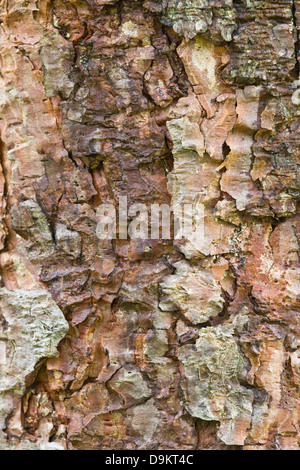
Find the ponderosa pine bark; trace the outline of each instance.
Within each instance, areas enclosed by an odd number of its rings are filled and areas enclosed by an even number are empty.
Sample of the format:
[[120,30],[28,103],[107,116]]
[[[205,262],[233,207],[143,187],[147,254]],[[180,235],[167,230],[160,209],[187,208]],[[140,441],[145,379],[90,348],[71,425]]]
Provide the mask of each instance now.
[[[300,99],[299,54],[300,0],[219,0],[2,0],[0,8],[0,104],[1,108],[0,245],[1,286],[0,291],[0,448],[8,449],[299,449],[300,303],[299,237]],[[97,233],[97,207],[107,202],[118,208],[119,197],[127,198],[128,206],[136,203],[180,206],[187,203],[204,210],[205,238],[200,247],[185,239],[100,239]]]

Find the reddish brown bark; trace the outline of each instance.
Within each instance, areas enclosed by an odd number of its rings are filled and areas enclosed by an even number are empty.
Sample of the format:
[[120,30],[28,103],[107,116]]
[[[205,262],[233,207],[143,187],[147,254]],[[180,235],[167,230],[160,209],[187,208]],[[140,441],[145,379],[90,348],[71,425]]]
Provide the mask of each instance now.
[[[74,449],[299,449],[299,303],[300,295],[299,252],[299,49],[300,1],[225,0],[213,1],[72,0],[10,1],[1,3],[0,18],[1,144],[0,209],[1,221],[0,358],[1,385],[0,400],[1,448]],[[97,231],[97,208],[104,203],[117,204],[122,195],[131,204],[193,204],[196,211],[204,210],[205,240],[199,245],[175,238],[154,240],[100,240]]]

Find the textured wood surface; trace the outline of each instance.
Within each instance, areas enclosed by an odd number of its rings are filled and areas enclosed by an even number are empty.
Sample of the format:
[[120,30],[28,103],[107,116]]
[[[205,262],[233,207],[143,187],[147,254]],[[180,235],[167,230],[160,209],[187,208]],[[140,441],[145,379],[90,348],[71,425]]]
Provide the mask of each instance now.
[[[299,259],[300,89],[299,60],[300,1],[224,0],[39,0],[2,0],[0,6],[0,102],[1,162],[0,185],[0,257],[1,277],[0,300],[0,448],[12,449],[299,449],[300,282]],[[200,247],[188,240],[132,239],[100,240],[97,234],[97,207],[105,202],[117,205],[119,198],[127,196],[128,203],[188,205],[204,205],[205,237]]]

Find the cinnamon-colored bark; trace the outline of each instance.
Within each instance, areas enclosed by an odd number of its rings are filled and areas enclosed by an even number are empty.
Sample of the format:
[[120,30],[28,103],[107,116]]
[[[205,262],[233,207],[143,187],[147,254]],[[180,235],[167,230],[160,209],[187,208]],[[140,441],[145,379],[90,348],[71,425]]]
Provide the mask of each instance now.
[[[299,235],[300,101],[299,51],[300,1],[296,0],[146,0],[6,0],[0,4],[0,106],[1,110],[0,241],[1,286],[0,291],[0,448],[5,449],[299,449],[300,305]],[[118,204],[119,196],[128,197],[128,203],[191,205],[204,207],[205,236],[200,246],[185,239],[129,239],[101,240],[97,234],[97,207],[104,203]]]

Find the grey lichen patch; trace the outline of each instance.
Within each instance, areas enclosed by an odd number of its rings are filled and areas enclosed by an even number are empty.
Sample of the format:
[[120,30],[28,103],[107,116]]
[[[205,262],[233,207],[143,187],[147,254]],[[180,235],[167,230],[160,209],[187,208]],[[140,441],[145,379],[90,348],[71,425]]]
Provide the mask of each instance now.
[[10,212],[12,220],[12,228],[26,240],[30,239],[36,242],[35,246],[40,248],[37,254],[37,249],[31,250],[35,243],[29,242],[25,242],[26,247],[25,247],[31,257],[38,255],[48,256],[54,251],[53,242],[53,238],[46,215],[45,214],[38,203],[34,200],[27,200],[17,205],[15,205],[11,208]]
[[180,156],[184,155],[188,157],[193,155],[197,158],[201,158],[203,155],[205,149],[203,136],[197,123],[191,122],[187,116],[179,119],[175,119],[166,123],[171,136],[173,144],[174,144],[173,153],[176,156]]
[[2,362],[2,374],[1,391],[8,390],[13,390],[29,373],[33,371],[36,365],[42,358],[56,356],[58,352],[56,348],[58,344],[68,331],[68,325],[61,311],[53,300],[49,292],[44,289],[39,288],[28,291],[19,289],[9,290],[3,287],[0,291],[0,314],[4,321],[1,330],[1,340],[5,342],[6,346],[6,357]]
[[134,368],[130,368],[121,368],[113,377],[110,381],[109,385],[115,392],[119,394],[125,406],[129,406],[143,401],[151,396],[151,391],[148,386],[140,372]]
[[0,322],[1,353],[0,370],[1,374],[0,395],[0,441],[3,441],[3,435],[1,431],[5,426],[5,420],[16,407],[24,392],[26,377],[32,372],[42,359],[59,355],[56,347],[68,331],[68,325],[61,311],[55,303],[47,289],[39,288],[28,291],[19,289],[11,290],[2,287],[0,291]]
[[194,324],[205,323],[212,317],[216,316],[223,311],[224,300],[222,296],[222,289],[209,271],[198,266],[189,266],[191,265],[183,260],[175,264],[176,270],[176,274],[168,276],[160,286],[162,293],[160,307],[163,311],[174,311],[179,309],[186,319]]
[[[154,435],[159,425],[161,417],[159,411],[155,405],[155,402],[152,398],[145,403],[139,406],[133,408],[131,419],[131,425],[134,432],[137,437],[146,442],[150,442]],[[147,426],[144,424],[147,423]]]
[[174,31],[184,36],[186,40],[194,38],[198,34],[205,33],[209,30],[216,34],[226,41],[231,41],[233,32],[235,28],[235,11],[232,0],[208,1],[210,0],[163,0],[161,19],[162,23],[173,27]]
[[40,55],[42,63],[43,72],[44,74],[43,81],[45,89],[45,93],[48,98],[56,95],[60,95],[64,98],[68,98],[73,90],[74,84],[69,78],[69,74],[71,71],[75,54],[73,50],[68,43],[58,32],[54,30],[50,33],[45,35],[41,43]]
[[151,362],[161,364],[170,361],[168,358],[164,357],[169,348],[168,339],[168,335],[167,331],[163,330],[150,330],[147,334],[147,342],[145,348],[145,353],[147,357]]
[[75,258],[79,256],[81,252],[81,238],[78,232],[73,231],[68,229],[64,224],[58,223],[56,226],[55,234],[57,246],[61,251]]
[[240,381],[245,380],[247,369],[246,361],[239,349],[233,335],[233,328],[229,325],[207,328],[199,330],[199,337],[194,345],[186,345],[181,347],[178,352],[178,358],[183,363],[185,376],[182,382],[182,387],[185,399],[185,408],[192,416],[209,421],[220,421],[220,426],[218,434],[219,439],[227,445],[243,445],[251,423],[253,396],[252,392],[240,384]]

